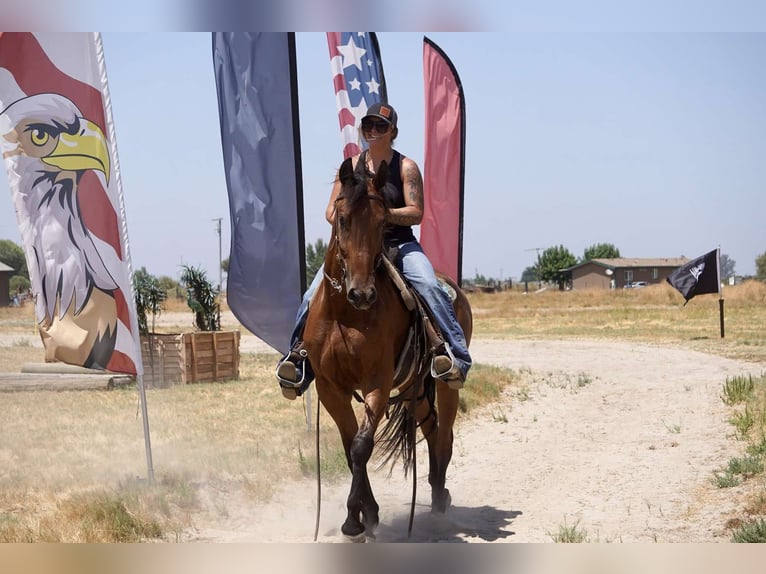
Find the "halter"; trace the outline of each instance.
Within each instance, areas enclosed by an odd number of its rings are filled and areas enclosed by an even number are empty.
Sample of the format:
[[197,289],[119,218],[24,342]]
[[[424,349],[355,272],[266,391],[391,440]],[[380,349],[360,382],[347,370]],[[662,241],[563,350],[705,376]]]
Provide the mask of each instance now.
[[[341,276],[340,281],[332,277],[324,270],[324,275],[333,289],[339,293],[342,292],[347,272],[346,263],[344,259],[341,255],[339,246],[340,244],[337,228],[338,222],[334,216],[333,225],[333,234],[336,244],[336,259],[339,261],[341,269]],[[377,200],[383,203],[384,207],[386,206],[385,199],[377,194],[366,193],[367,198]],[[350,199],[344,196],[340,196],[334,201],[333,214],[337,213],[337,205],[339,201]],[[375,260],[374,271],[379,267],[382,261],[382,253],[378,253]]]

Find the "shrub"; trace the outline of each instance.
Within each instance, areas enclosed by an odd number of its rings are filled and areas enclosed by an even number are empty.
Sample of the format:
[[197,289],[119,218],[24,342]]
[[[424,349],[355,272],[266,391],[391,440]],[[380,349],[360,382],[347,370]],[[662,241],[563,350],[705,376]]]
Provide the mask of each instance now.
[[181,282],[187,289],[187,304],[194,313],[196,327],[203,331],[215,331],[220,330],[220,306],[218,300],[219,291],[207,278],[204,270],[190,266],[184,265],[181,277]]

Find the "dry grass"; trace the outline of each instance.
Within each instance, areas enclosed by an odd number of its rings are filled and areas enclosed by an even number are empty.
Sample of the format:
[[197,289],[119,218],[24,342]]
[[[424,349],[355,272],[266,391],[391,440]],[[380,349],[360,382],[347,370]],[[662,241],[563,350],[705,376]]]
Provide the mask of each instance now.
[[[172,540],[189,524],[207,491],[226,492],[234,489],[256,501],[268,498],[279,483],[313,472],[315,445],[299,403],[284,401],[272,377],[277,353],[241,355],[241,381],[149,390],[147,398],[156,484],[147,489],[144,437],[136,390],[101,392],[45,392],[0,394],[4,422],[0,427],[0,541],[122,542],[159,537]],[[635,290],[604,292],[566,292],[471,294],[475,317],[475,338],[605,338],[660,343],[766,363],[766,285],[750,282],[726,290],[726,337],[720,340],[717,296],[696,297],[685,308],[679,293],[664,285]],[[18,371],[24,362],[42,361],[42,348],[35,346],[33,308],[0,309],[0,371]],[[470,409],[494,399],[503,386],[516,384],[514,373],[478,365],[461,399],[462,416],[470,416]],[[325,413],[321,420],[323,477],[330,478],[346,471],[336,429]],[[169,301],[159,331],[187,329],[193,320],[184,300]]]
[[725,338],[720,337],[719,306],[718,295],[705,295],[694,298],[685,307],[681,295],[666,283],[633,290],[600,291],[596,290],[562,292],[555,290],[526,294],[516,290],[493,294],[473,294],[470,299],[474,310],[475,332],[479,337],[513,338],[565,338],[616,339],[676,346],[743,360],[766,361],[766,286],[755,280],[724,289],[724,318]]

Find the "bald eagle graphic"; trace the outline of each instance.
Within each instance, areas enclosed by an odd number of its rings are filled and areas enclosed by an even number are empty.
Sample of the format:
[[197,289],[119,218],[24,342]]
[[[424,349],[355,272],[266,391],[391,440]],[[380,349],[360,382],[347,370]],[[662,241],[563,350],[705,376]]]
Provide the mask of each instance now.
[[99,251],[97,240],[83,219],[81,186],[95,175],[106,189],[110,176],[110,154],[107,140],[99,126],[85,118],[71,99],[52,93],[41,93],[19,99],[0,112],[0,143],[12,187],[22,237],[25,247],[32,287],[36,297],[36,312],[48,362],[56,360],[106,370],[116,345],[118,308],[115,295],[119,285],[110,273]]

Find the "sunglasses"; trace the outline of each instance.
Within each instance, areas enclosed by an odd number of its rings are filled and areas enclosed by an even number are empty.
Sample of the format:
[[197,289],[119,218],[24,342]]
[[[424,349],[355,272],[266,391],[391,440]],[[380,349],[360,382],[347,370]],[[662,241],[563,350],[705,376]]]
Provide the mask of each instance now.
[[382,134],[387,132],[390,127],[389,123],[383,120],[363,120],[361,124],[363,131],[370,132],[374,130]]

